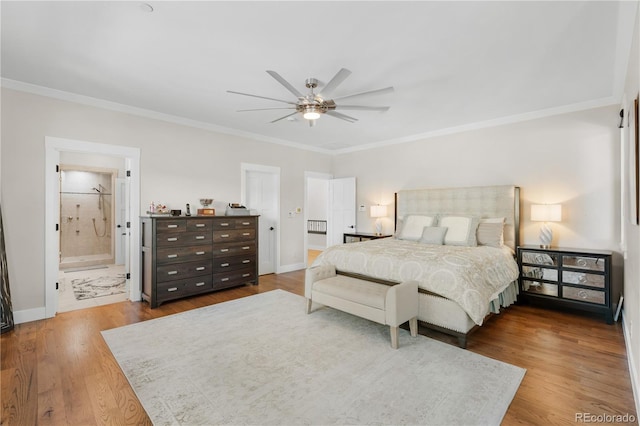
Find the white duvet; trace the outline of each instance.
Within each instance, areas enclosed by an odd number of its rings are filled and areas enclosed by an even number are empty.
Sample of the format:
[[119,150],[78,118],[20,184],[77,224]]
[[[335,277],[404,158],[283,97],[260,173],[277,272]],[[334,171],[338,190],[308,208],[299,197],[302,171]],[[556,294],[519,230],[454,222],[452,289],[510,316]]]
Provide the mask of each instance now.
[[481,325],[490,302],[503,290],[519,276],[518,267],[509,248],[497,248],[486,246],[471,247],[432,245],[392,238],[385,238],[361,242],[333,246],[321,253],[312,265],[332,264],[340,271],[360,274],[393,282],[401,282],[409,280],[417,280],[421,288],[452,300],[459,304],[462,308],[476,324]]

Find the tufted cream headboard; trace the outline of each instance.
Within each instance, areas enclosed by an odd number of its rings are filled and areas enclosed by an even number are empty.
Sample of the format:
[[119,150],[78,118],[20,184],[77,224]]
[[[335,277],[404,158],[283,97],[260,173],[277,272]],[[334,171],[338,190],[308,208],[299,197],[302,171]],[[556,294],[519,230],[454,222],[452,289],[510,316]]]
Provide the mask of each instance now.
[[504,233],[505,244],[514,250],[519,243],[520,209],[520,187],[505,184],[504,186],[491,186],[456,188],[431,188],[411,190],[403,190],[396,193],[395,213],[396,223],[408,214],[424,214],[428,215],[447,214],[473,215],[481,218],[502,217],[506,218]]

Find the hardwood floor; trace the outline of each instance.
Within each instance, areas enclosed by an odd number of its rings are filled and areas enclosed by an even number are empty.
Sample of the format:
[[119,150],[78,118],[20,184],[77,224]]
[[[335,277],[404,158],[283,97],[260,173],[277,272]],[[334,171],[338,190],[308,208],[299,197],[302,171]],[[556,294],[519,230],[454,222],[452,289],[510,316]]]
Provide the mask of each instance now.
[[[145,302],[125,302],[58,314],[55,318],[17,325],[14,330],[0,337],[2,425],[58,425],[129,424],[142,425],[151,423],[101,336],[101,331],[279,288],[298,294],[303,294],[303,270],[284,274],[261,276],[259,285],[242,287],[168,303],[152,310]],[[555,425],[575,424],[577,413],[616,415],[630,414],[637,418],[630,380],[621,324],[606,325],[603,320],[530,306],[513,306],[504,313],[493,318],[469,339],[468,350],[525,368],[527,372],[502,424]],[[431,337],[455,344],[455,339],[435,332],[426,332]]]

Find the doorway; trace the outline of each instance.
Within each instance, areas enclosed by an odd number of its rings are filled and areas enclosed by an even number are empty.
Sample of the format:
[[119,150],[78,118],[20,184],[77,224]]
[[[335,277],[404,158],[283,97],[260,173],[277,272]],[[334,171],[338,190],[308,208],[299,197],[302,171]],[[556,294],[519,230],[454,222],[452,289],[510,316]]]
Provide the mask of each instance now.
[[[87,276],[65,279],[61,279],[61,233],[63,225],[67,225],[67,231],[74,233],[77,222],[79,231],[88,234],[93,231],[98,235],[114,235],[117,224],[126,229],[123,263],[120,268],[125,280],[125,292],[124,297],[134,301],[140,300],[139,262],[140,256],[138,248],[130,247],[134,242],[139,241],[139,225],[137,219],[140,207],[139,198],[139,170],[140,150],[135,148],[50,137],[45,137],[45,221],[46,225],[45,240],[45,318],[53,317],[60,309],[60,288],[75,279],[89,281],[98,268],[104,269],[103,259],[97,261],[86,254],[88,263],[81,262],[76,265],[67,264],[64,273],[76,273],[75,268],[85,269]],[[116,207],[113,201],[107,202],[107,193],[114,194],[115,188],[115,175],[111,177],[111,189],[104,180],[89,187],[86,194],[76,194],[88,196],[91,192],[95,192],[95,215],[87,214],[87,210],[81,210],[84,203],[88,206],[91,202],[86,200],[71,205],[72,213],[61,215],[61,198],[66,194],[61,193],[60,179],[63,167],[61,159],[68,164],[78,165],[114,163],[122,164],[122,175],[128,182],[128,206],[124,208],[126,215],[124,224],[118,223],[114,220]],[[111,239],[109,246],[109,259],[114,266],[115,239]],[[113,283],[103,282],[96,284],[97,288],[108,287]],[[78,217],[86,219],[81,225]],[[111,210],[111,217],[107,217],[107,210]],[[118,166],[108,168],[119,169]]]
[[[305,172],[305,180],[304,219],[305,223],[304,238],[304,264],[309,265],[311,258],[316,257],[321,251],[330,246],[343,243],[343,232],[354,232],[356,228],[356,177],[351,177],[335,179],[329,174],[313,172]],[[324,230],[323,234],[318,235],[316,226],[316,222],[327,222],[322,226]]]
[[[117,263],[114,253],[116,237],[116,224],[123,223],[115,219],[115,212],[128,209],[128,199],[121,197],[116,199],[116,180],[126,172],[123,158],[60,152],[60,201],[59,234],[60,238],[58,288],[58,312],[63,312],[124,301],[128,298],[124,256]],[[111,168],[97,167],[97,165],[110,166]]]
[[280,168],[275,167],[241,163],[241,200],[246,207],[260,216],[258,222],[258,240],[259,276],[278,272],[279,258],[279,236],[280,176]]

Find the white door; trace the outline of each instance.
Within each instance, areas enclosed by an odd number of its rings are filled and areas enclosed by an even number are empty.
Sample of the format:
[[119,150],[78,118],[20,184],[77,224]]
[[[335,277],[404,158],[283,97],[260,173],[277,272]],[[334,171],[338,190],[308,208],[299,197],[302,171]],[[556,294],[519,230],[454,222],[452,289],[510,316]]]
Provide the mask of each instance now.
[[327,246],[330,246],[343,243],[343,234],[346,232],[356,232],[356,181],[355,177],[347,177],[349,178],[331,179],[329,182],[329,201],[328,236]]
[[279,173],[274,171],[250,170],[246,170],[245,179],[245,205],[249,210],[254,210],[260,215],[258,223],[258,241],[259,275],[269,274],[276,272],[277,258],[277,229],[279,210]]
[[115,244],[115,265],[121,265],[125,263],[126,250],[128,239],[128,229],[126,228],[128,208],[128,182],[126,178],[117,178],[115,196],[116,204],[115,206],[116,214]]

